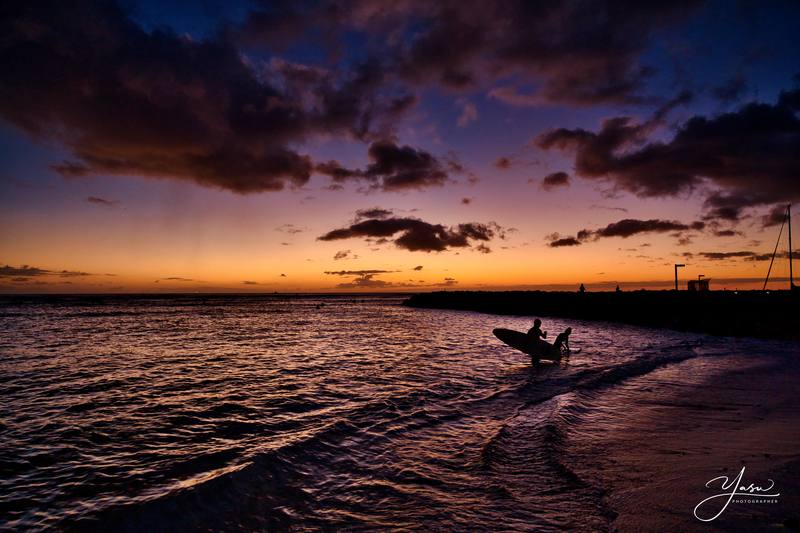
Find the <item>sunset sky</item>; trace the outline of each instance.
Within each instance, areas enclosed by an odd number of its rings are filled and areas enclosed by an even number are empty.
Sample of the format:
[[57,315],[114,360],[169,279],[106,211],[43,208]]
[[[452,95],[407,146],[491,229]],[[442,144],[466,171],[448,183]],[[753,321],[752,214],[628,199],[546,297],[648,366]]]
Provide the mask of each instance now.
[[[237,1],[11,2],[0,8],[0,292],[341,291],[531,288],[575,288],[582,282],[592,289],[663,288],[671,283],[674,262],[686,263],[680,277],[711,276],[712,288],[761,287],[787,202],[800,201],[800,4],[793,2],[607,2]],[[788,276],[788,261],[781,259],[772,270],[775,278]]]

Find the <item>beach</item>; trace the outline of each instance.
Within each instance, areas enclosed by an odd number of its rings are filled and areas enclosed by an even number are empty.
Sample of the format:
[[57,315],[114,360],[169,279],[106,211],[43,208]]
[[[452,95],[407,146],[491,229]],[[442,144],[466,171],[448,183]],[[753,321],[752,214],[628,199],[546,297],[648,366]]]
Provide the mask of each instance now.
[[[800,379],[795,342],[727,338],[603,322],[542,317],[546,331],[574,327],[572,345],[582,350],[558,363],[531,368],[528,357],[501,344],[491,333],[494,327],[526,330],[530,317],[410,308],[398,296],[181,296],[10,297],[0,303],[0,394],[0,452],[3,530],[52,528],[89,531],[418,530],[524,531],[763,530],[796,526],[796,475],[800,437],[795,395]],[[719,475],[735,476],[744,465],[748,483],[773,481],[780,494],[775,503],[731,503],[718,518],[705,524],[693,515],[694,506],[714,492],[705,483]]]
[[[795,355],[778,356],[763,354],[757,359],[749,355],[724,355],[726,369],[707,359],[715,355],[690,359],[630,380],[599,400],[587,404],[587,420],[577,431],[576,454],[584,465],[580,471],[606,491],[605,499],[617,515],[612,525],[620,531],[678,530],[685,531],[777,531],[798,529],[800,498],[796,490],[800,464],[797,451],[800,440],[800,421],[795,393],[800,377]],[[716,499],[698,507],[701,501],[721,491],[722,479],[706,488],[706,482],[719,475],[734,480],[743,468],[742,484],[768,487],[773,479],[778,498],[738,497],[726,507],[727,498]],[[617,432],[605,430],[601,420],[618,416],[618,405],[626,405],[625,421]],[[687,513],[708,519],[721,512],[717,518],[709,522],[687,519]]]

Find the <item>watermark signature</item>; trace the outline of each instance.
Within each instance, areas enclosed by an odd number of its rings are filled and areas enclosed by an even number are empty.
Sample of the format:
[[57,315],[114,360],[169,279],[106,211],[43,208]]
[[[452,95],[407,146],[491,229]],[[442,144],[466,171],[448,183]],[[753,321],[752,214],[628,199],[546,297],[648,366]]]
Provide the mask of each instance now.
[[[746,485],[744,479],[745,467],[743,466],[736,477],[718,476],[708,481],[705,486],[711,488],[718,484],[721,492],[704,499],[695,506],[694,515],[699,521],[710,522],[719,517],[728,507],[732,503],[777,503],[777,499],[781,494],[774,489],[775,484],[772,479],[768,479],[769,486],[763,487],[751,483]],[[710,514],[716,510],[716,514]]]

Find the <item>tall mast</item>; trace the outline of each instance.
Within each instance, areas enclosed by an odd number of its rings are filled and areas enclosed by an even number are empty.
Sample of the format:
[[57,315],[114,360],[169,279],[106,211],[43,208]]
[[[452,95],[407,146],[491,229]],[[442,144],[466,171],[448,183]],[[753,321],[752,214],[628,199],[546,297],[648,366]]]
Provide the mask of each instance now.
[[771,272],[781,239],[782,233],[788,217],[784,216],[779,232],[778,238],[777,238],[774,250],[771,258],[768,270],[763,286],[762,290],[766,290],[767,286],[770,276]]
[[791,204],[787,204],[787,209],[788,235],[789,247],[788,256],[789,260],[789,264],[790,290],[794,289],[793,276],[792,244],[791,221]]

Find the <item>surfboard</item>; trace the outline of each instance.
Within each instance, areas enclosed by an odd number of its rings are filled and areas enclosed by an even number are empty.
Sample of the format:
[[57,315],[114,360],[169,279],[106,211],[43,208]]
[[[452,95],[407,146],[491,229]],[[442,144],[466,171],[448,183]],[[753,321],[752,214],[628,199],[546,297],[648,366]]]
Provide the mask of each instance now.
[[[527,334],[521,332],[503,328],[496,328],[492,332],[497,338],[507,345],[528,355],[536,355],[543,356],[548,350],[549,344],[543,341],[539,340],[535,344],[531,344]],[[540,348],[538,349],[531,349],[533,348]]]
[[[553,346],[543,340],[539,340],[532,346],[539,349],[533,350],[527,334],[518,331],[502,328],[495,328],[493,333],[498,339],[507,345],[528,355],[539,355],[540,358],[553,360],[554,358],[549,353]],[[579,353],[580,349],[570,351],[571,354]]]

